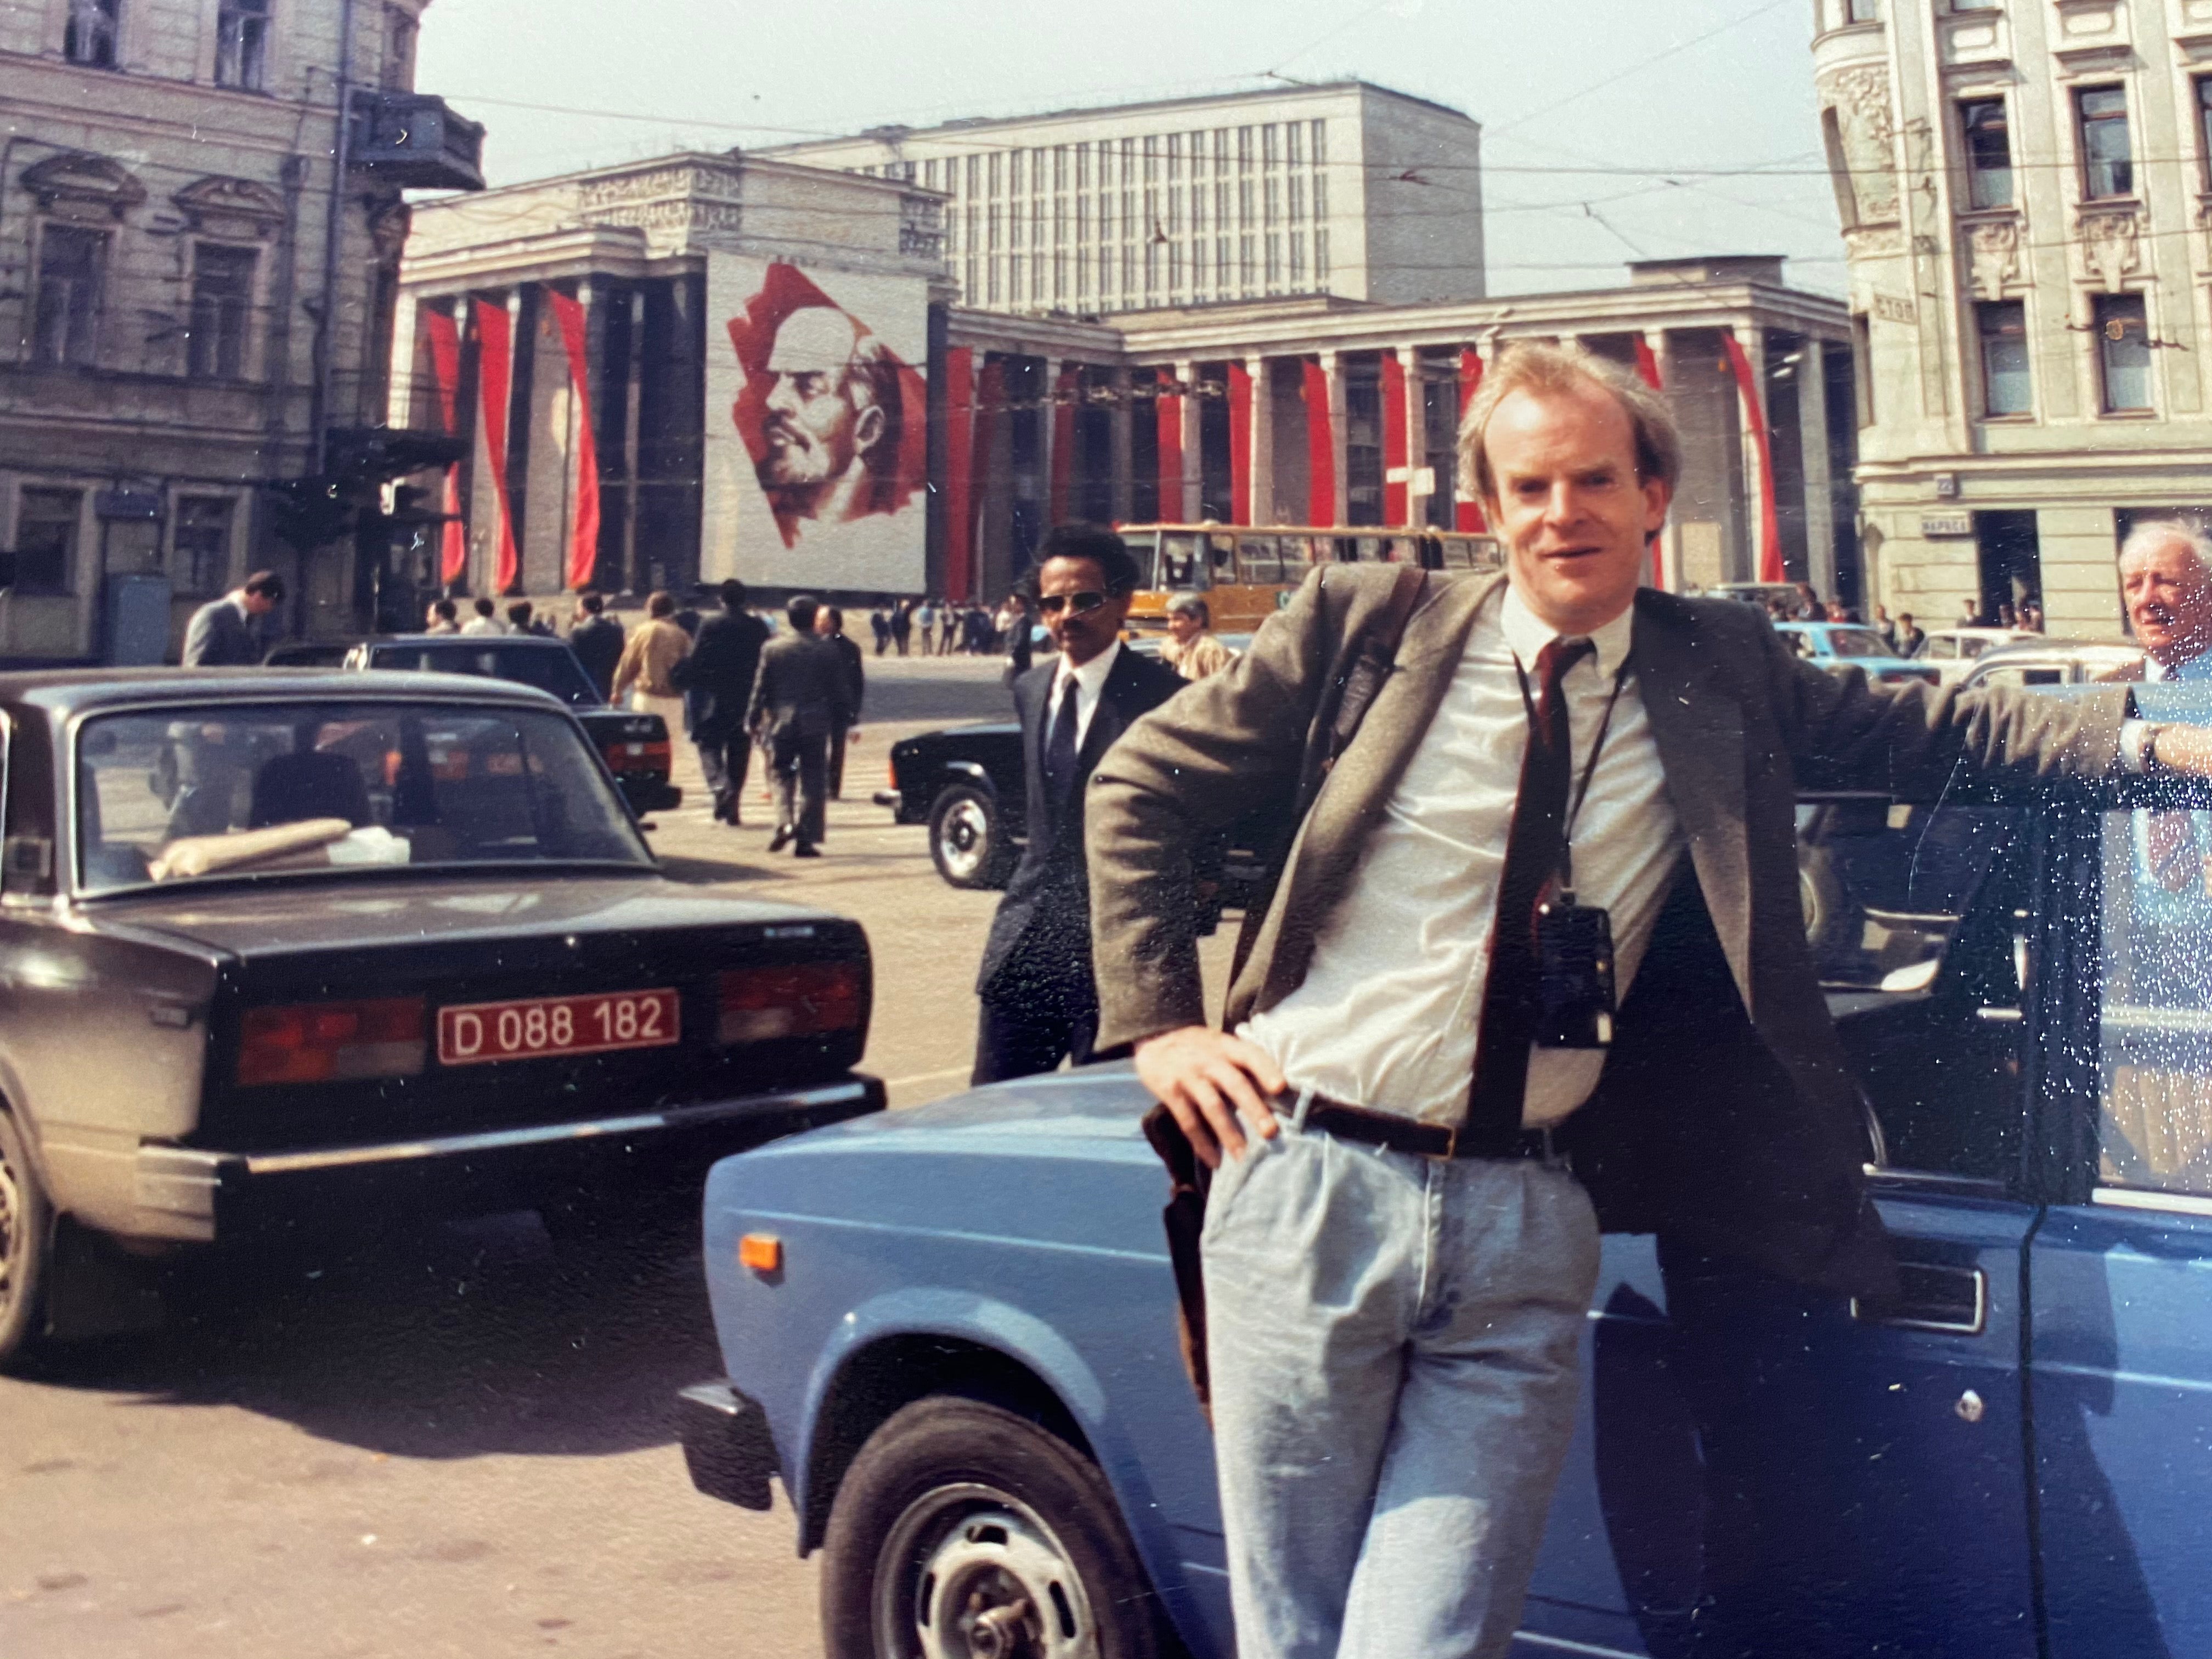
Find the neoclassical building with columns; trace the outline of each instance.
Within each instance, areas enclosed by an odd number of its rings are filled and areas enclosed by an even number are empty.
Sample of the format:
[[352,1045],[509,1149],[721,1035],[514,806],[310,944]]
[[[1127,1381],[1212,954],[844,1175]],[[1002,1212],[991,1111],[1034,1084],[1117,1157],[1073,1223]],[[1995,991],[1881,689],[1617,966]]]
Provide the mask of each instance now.
[[751,155],[688,154],[514,186],[418,209],[404,272],[394,422],[444,428],[469,445],[471,459],[417,483],[452,520],[419,539],[406,604],[430,589],[549,596],[586,584],[622,594],[739,576],[767,599],[802,588],[860,603],[901,593],[997,599],[1026,570],[1045,529],[1057,520],[1474,527],[1476,509],[1455,492],[1453,448],[1458,416],[1486,369],[1516,339],[1570,341],[1629,365],[1663,388],[1684,432],[1685,477],[1653,574],[1673,588],[1786,575],[1856,603],[1863,598],[1853,486],[1856,398],[1849,320],[1842,302],[1789,286],[1778,257],[1723,257],[1636,263],[1620,286],[1563,294],[1392,303],[1311,293],[1078,316],[960,305],[944,236],[945,195],[917,183]]

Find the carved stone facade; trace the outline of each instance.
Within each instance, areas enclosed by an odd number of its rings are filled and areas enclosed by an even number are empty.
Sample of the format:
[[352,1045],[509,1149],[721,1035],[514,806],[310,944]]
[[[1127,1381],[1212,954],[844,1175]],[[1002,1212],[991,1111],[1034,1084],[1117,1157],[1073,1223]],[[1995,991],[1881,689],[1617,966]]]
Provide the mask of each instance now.
[[2081,252],[2082,273],[2090,280],[2100,284],[2107,294],[2120,294],[2142,268],[2142,226],[2140,215],[2132,209],[2084,213],[2078,222],[2075,240]]
[[1876,64],[1855,66],[1832,77],[1821,88],[1822,109],[1833,117],[1853,211],[1848,222],[1851,228],[1893,222],[1899,216],[1899,192],[1896,158],[1895,123],[1887,65]]
[[2021,258],[2022,228],[2016,216],[1974,222],[1964,227],[1972,289],[1983,300],[1997,301],[2004,298],[2024,279]]

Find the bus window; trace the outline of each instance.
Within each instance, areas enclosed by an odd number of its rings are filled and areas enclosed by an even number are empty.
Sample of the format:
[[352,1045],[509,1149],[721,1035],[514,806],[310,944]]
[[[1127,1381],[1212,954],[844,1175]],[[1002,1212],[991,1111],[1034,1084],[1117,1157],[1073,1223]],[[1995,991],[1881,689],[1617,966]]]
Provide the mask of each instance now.
[[1464,539],[1455,537],[1437,538],[1441,556],[1440,568],[1463,570],[1474,568],[1475,562],[1472,544]]
[[1271,536],[1240,536],[1237,539],[1237,580],[1242,584],[1275,584],[1285,580],[1282,568],[1278,539]]
[[1164,532],[1160,537],[1162,553],[1159,562],[1158,586],[1169,590],[1194,590],[1207,586],[1197,550],[1198,538],[1192,533]]
[[1228,534],[1215,534],[1206,538],[1210,567],[1210,584],[1226,585],[1235,580],[1235,539]]
[[1357,561],[1362,562],[1385,562],[1387,556],[1387,538],[1376,536],[1361,536],[1355,538]]

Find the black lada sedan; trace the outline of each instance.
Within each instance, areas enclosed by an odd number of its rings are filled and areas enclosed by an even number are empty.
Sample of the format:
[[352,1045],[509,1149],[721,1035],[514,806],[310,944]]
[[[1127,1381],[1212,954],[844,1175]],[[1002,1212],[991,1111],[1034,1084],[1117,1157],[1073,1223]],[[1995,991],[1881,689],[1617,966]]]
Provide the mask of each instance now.
[[713,1159],[790,1130],[881,1108],[881,1085],[858,1074],[872,996],[868,943],[857,924],[822,913],[684,888],[665,878],[572,713],[540,690],[448,674],[258,671],[86,671],[0,677],[0,1364],[70,1321],[73,1249],[143,1257],[364,1208],[589,1207],[627,1184],[691,1194]]

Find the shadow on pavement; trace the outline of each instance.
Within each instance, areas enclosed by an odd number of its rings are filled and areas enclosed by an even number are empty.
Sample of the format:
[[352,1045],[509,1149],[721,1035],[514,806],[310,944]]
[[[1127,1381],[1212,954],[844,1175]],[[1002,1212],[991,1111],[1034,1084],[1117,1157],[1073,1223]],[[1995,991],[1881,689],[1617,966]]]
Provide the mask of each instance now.
[[706,884],[791,879],[790,872],[739,860],[662,854],[658,860],[661,872],[673,880],[689,884]]
[[672,1442],[675,1391],[720,1373],[698,1255],[696,1218],[639,1224],[635,1232],[553,1243],[534,1211],[523,1211],[367,1239],[286,1245],[282,1269],[224,1258],[196,1262],[173,1276],[166,1291],[170,1322],[149,1334],[56,1347],[37,1379],[51,1385],[135,1395],[135,1403],[232,1406],[286,1421],[322,1438],[405,1457],[448,1459],[492,1454],[592,1455],[622,1452]]

